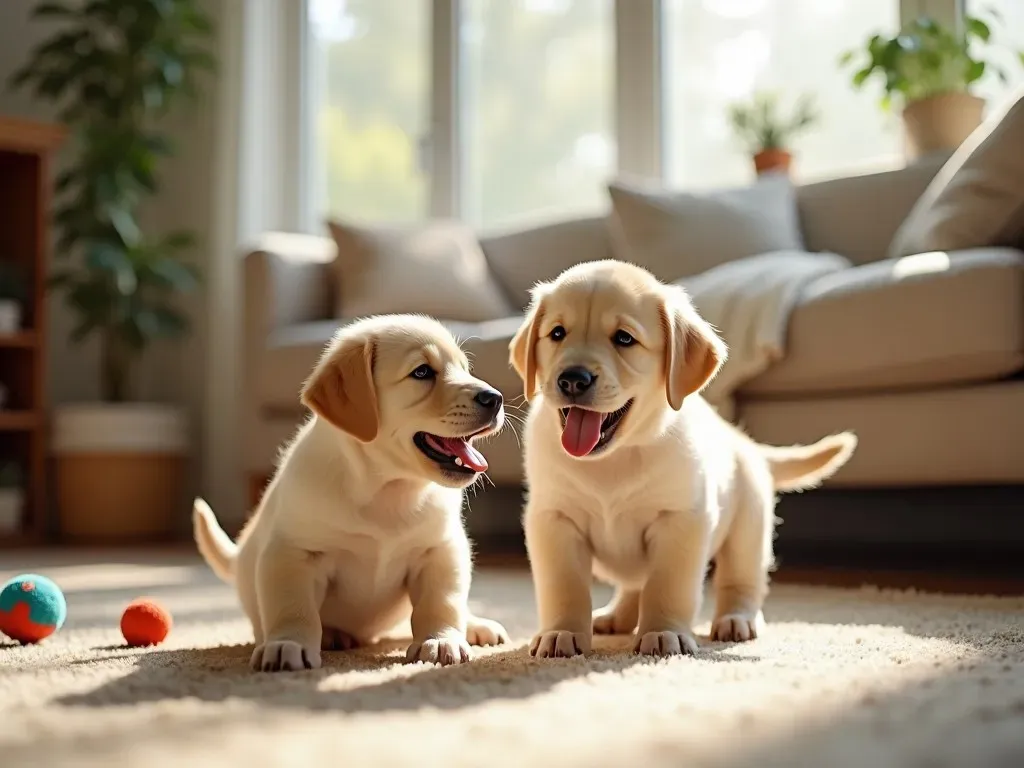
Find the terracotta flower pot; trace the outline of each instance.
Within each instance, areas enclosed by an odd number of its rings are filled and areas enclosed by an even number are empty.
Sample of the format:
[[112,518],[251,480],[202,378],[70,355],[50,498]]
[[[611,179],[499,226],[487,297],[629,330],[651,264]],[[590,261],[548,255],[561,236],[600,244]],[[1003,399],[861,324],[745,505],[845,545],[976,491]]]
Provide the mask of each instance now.
[[934,96],[906,103],[902,113],[907,140],[907,155],[911,160],[933,152],[955,150],[982,122],[985,100],[967,93],[957,92]]
[[788,174],[792,160],[792,154],[784,149],[776,148],[771,148],[760,151],[753,156],[753,159],[756,172],[759,176],[765,173],[772,172],[779,172]]

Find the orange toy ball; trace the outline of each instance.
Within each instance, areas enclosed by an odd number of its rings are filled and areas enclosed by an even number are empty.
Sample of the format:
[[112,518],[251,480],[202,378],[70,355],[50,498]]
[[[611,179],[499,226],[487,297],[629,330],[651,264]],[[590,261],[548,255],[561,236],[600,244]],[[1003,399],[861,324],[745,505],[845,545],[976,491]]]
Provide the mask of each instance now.
[[163,641],[169,633],[172,625],[172,619],[169,612],[152,599],[144,598],[139,598],[130,603],[123,613],[120,624],[121,631],[128,645],[134,647],[157,645]]

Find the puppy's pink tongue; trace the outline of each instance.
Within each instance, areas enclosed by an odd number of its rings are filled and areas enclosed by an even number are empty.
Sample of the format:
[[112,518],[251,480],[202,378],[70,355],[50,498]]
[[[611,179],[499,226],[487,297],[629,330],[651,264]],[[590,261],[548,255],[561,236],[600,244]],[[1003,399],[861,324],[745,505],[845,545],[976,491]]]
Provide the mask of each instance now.
[[456,456],[462,461],[463,465],[477,472],[483,472],[487,470],[489,465],[484,456],[463,438],[436,437],[432,435],[427,439],[436,443],[435,448],[446,454]]
[[564,449],[572,456],[581,457],[588,455],[599,442],[603,418],[603,414],[599,412],[586,410],[572,406],[568,413],[561,440]]

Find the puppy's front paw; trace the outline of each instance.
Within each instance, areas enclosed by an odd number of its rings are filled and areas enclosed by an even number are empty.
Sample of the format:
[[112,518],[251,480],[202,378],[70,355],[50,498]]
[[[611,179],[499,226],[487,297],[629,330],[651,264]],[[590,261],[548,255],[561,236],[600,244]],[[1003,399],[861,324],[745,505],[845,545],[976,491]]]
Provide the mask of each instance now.
[[744,642],[755,639],[763,629],[764,622],[763,615],[760,611],[753,616],[742,614],[727,614],[714,619],[709,636],[712,641],[731,642]]
[[420,642],[413,642],[407,650],[406,661],[410,663],[421,662],[439,664],[443,666],[454,665],[468,662],[470,658],[469,646],[463,636],[446,636],[439,638],[430,638]]
[[553,630],[539,633],[532,639],[529,651],[531,656],[542,658],[570,657],[589,654],[591,649],[592,637],[589,633],[577,633],[561,630]]
[[594,611],[592,617],[592,625],[594,634],[615,635],[629,635],[636,629],[636,623],[624,618],[609,607],[604,607]]
[[505,629],[499,622],[479,617],[473,617],[468,620],[467,625],[466,637],[470,645],[479,646],[489,646],[505,644],[511,642]]
[[321,667],[321,657],[319,649],[305,648],[299,643],[288,640],[270,641],[256,647],[251,658],[250,666],[256,671],[272,672],[283,671],[294,671],[308,669],[317,669]]
[[645,632],[638,636],[634,644],[633,651],[641,655],[658,656],[687,655],[696,655],[698,650],[696,641],[691,632],[663,631]]

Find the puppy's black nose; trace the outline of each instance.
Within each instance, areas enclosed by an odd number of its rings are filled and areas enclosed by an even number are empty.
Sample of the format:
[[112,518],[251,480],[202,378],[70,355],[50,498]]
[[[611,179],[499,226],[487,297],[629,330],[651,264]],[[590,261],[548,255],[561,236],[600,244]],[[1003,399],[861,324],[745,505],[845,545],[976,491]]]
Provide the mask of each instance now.
[[574,397],[579,395],[586,391],[593,383],[597,377],[585,368],[578,366],[573,366],[562,371],[557,380],[558,386],[562,393],[567,396]]
[[503,399],[501,393],[496,390],[482,390],[474,397],[475,402],[484,409],[491,412],[496,412],[502,407]]

